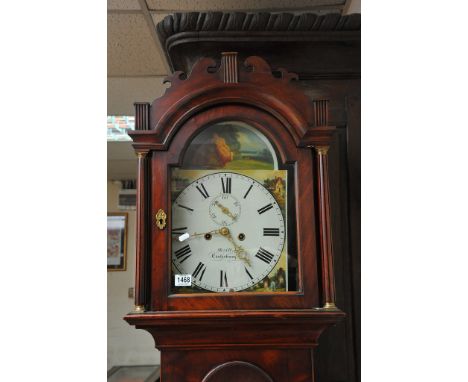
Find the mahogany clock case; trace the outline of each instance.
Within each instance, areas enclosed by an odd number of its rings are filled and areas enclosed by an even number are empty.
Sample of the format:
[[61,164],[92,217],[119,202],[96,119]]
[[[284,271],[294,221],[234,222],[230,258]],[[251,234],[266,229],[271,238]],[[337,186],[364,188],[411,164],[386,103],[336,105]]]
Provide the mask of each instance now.
[[361,19],[360,14],[349,14],[302,12],[293,13],[269,12],[248,13],[244,12],[188,12],[166,16],[157,26],[158,34],[172,70],[188,73],[199,57],[217,57],[221,51],[238,51],[240,60],[253,55],[261,56],[274,68],[286,68],[290,71],[298,74],[297,86],[308,96],[310,104],[315,99],[329,99],[329,123],[337,128],[329,153],[330,197],[332,218],[331,222],[337,306],[347,313],[346,319],[325,331],[320,338],[320,345],[315,351],[314,362],[318,381],[323,382],[339,381],[356,382],[360,380],[360,133]]
[[[163,97],[150,104],[138,104],[136,116],[137,130],[131,133],[138,159],[137,236],[137,258],[135,296],[136,311],[124,318],[131,324],[149,331],[161,351],[162,375],[166,381],[218,381],[224,374],[221,364],[240,361],[256,365],[276,381],[313,381],[313,349],[318,345],[318,338],[325,329],[343,319],[344,313],[334,306],[335,298],[332,258],[327,154],[336,129],[328,125],[328,101],[321,99],[311,102],[297,86],[290,82],[298,77],[282,69],[274,75],[266,62],[258,57],[248,57],[238,69],[236,54],[226,52],[219,66],[213,59],[200,59],[186,78],[179,71],[170,77],[171,86]],[[268,138],[276,149],[283,166],[294,168],[293,201],[295,208],[295,238],[299,267],[298,292],[271,293],[220,293],[177,295],[171,294],[171,244],[170,231],[171,223],[170,170],[182,164],[184,153],[192,139],[206,127],[220,121],[241,121],[253,126]],[[166,228],[158,229],[153,218],[160,209],[167,212]],[[244,370],[246,377],[252,373],[258,375],[258,381],[265,380],[248,365],[236,363],[235,368]],[[235,56],[234,60],[225,58]]]

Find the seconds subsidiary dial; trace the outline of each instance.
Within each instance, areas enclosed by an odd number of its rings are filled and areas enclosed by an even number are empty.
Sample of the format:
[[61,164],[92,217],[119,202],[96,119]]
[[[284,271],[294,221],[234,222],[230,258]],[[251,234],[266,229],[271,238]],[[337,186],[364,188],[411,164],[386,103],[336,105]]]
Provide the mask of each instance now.
[[258,182],[248,176],[229,172],[219,172],[202,177],[187,186],[174,201],[172,211],[172,263],[179,274],[191,274],[193,284],[201,288],[216,292],[240,291],[249,288],[261,281],[270,273],[280,258],[285,242],[285,225],[281,209],[272,194]]

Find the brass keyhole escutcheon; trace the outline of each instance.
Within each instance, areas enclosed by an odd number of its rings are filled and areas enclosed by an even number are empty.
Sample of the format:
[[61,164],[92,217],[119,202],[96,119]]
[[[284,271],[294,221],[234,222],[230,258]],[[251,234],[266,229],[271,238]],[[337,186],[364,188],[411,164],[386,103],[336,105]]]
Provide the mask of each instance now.
[[161,209],[160,208],[156,214],[156,226],[161,230],[165,228],[166,224],[167,214]]

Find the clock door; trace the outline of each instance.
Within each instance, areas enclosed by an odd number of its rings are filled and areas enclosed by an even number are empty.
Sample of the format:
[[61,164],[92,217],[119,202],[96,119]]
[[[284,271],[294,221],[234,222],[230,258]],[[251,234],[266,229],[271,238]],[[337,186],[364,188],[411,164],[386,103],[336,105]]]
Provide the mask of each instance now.
[[[169,310],[190,309],[231,309],[241,303],[245,308],[304,307],[318,305],[318,280],[316,268],[316,250],[314,238],[313,196],[310,178],[302,180],[297,177],[298,172],[312,173],[312,157],[309,149],[297,148],[292,138],[278,121],[266,113],[242,106],[231,105],[211,109],[186,122],[175,135],[168,152],[156,152],[153,161],[153,188],[159,192],[161,185],[167,184],[166,208],[169,216],[166,233],[154,230],[153,244],[165,239],[166,257],[163,261],[167,271],[166,280],[152,279],[153,290],[167,290],[163,305]],[[162,252],[153,252],[154,263],[163,264],[157,257]],[[307,275],[301,274],[301,264],[307,264]],[[161,206],[153,205],[153,216]],[[304,283],[309,283],[312,287],[305,292]],[[308,253],[302,259],[298,253]],[[302,225],[300,221],[308,221],[307,225]]]
[[293,165],[279,167],[276,152],[266,137],[256,129],[240,121],[222,121],[207,127],[192,140],[185,152],[182,166],[171,168],[171,200],[172,294],[195,293],[222,293],[241,292],[276,293],[297,290],[297,254],[292,248],[288,233],[294,226],[290,224],[294,219],[294,203],[288,203],[288,186],[294,178]]

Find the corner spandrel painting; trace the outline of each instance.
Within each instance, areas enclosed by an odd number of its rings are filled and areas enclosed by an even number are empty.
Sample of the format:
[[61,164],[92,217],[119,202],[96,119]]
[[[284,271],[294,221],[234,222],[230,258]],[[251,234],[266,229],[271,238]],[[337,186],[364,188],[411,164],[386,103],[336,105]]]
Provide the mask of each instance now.
[[228,122],[221,122],[206,129],[194,138],[184,156],[183,168],[188,169],[216,169],[239,170],[252,169],[261,170],[278,169],[278,165],[276,155],[270,142],[261,134],[246,123],[230,121]]

